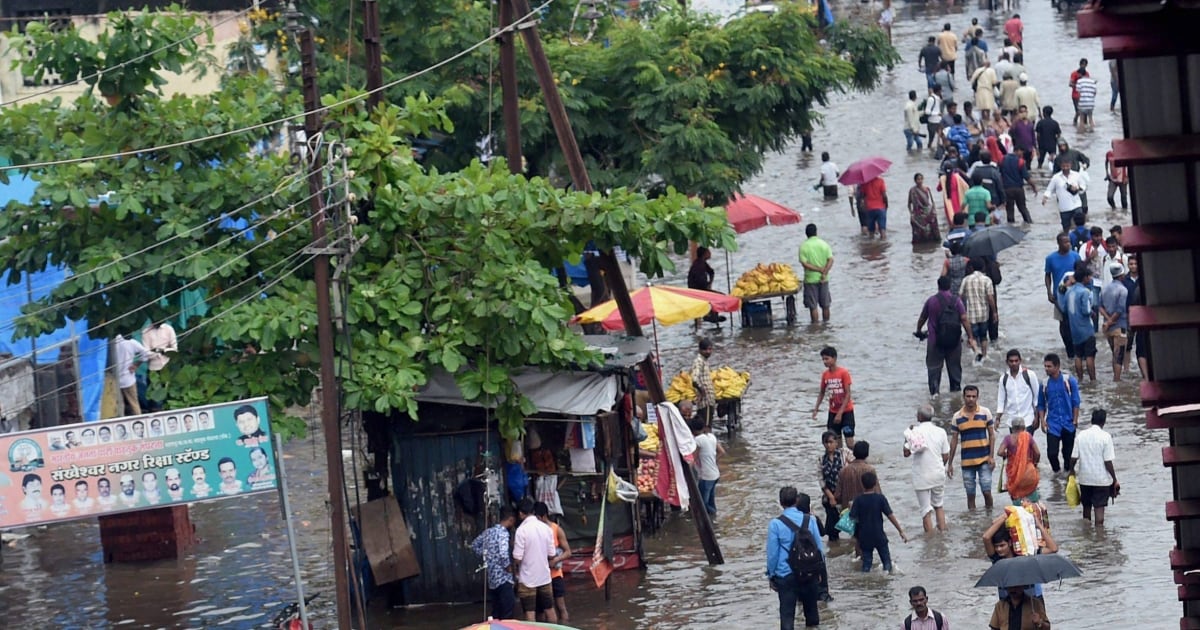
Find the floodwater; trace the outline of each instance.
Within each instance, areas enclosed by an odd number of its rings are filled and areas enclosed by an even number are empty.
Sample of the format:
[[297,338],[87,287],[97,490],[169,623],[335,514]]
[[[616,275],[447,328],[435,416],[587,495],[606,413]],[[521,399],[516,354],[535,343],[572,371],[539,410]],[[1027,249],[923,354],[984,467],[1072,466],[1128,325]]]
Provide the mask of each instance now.
[[[834,602],[821,605],[822,627],[857,630],[896,626],[908,611],[907,589],[925,585],[932,606],[947,613],[955,628],[986,628],[995,590],[971,588],[988,565],[978,538],[993,516],[982,508],[969,513],[958,477],[946,485],[948,533],[922,536],[907,462],[901,455],[902,432],[926,398],[923,348],[911,335],[923,300],[933,292],[943,255],[939,248],[911,246],[903,202],[915,171],[932,178],[936,165],[924,154],[905,154],[900,115],[906,91],[923,87],[914,56],[926,38],[948,20],[960,34],[972,16],[978,17],[995,49],[1002,24],[978,6],[900,4],[893,38],[905,59],[874,93],[839,96],[825,112],[825,126],[813,135],[818,154],[804,155],[793,149],[769,159],[764,173],[745,189],[800,210],[833,246],[836,262],[832,272],[833,322],[784,328],[710,331],[717,347],[713,362],[751,371],[754,379],[745,399],[745,428],[727,447],[716,497],[720,513],[715,525],[726,564],[708,567],[690,519],[676,514],[646,545],[648,570],[613,575],[610,602],[585,580],[571,581],[571,624],[586,629],[703,628],[729,622],[748,629],[777,626],[777,601],[763,577],[766,524],[778,513],[778,486],[792,484],[816,497],[820,426],[807,413],[815,399],[821,346],[834,345],[853,376],[859,439],[869,440],[884,491],[912,539],[907,545],[889,532],[897,575],[858,573],[845,544],[832,548],[829,566]],[[0,578],[0,605],[7,627],[261,627],[284,603],[295,600],[283,524],[274,495],[196,506],[191,512],[201,542],[183,560],[145,565],[103,565],[96,523],[87,521],[27,531],[32,537],[4,546]],[[1108,352],[1103,349],[1096,363],[1101,382],[1081,386],[1084,419],[1096,408],[1108,408],[1123,494],[1108,511],[1106,527],[1098,531],[1065,506],[1062,486],[1043,464],[1042,492],[1051,509],[1054,538],[1086,575],[1046,587],[1045,598],[1055,628],[1089,628],[1129,620],[1144,628],[1172,628],[1180,613],[1166,559],[1174,536],[1162,514],[1171,494],[1169,473],[1160,464],[1167,433],[1146,430],[1137,398],[1136,376],[1111,384]],[[1101,188],[1103,156],[1111,139],[1120,136],[1120,116],[1107,112],[1108,80],[1097,40],[1076,40],[1074,20],[1039,2],[1018,7],[1026,25],[1027,70],[1044,103],[1056,106],[1068,140],[1093,159],[1093,185]],[[1019,348],[1032,367],[1044,353],[1063,350],[1044,295],[1041,259],[1054,248],[1057,212],[1033,203],[1034,224],[1025,241],[1000,256],[1005,278],[999,289],[1002,340],[982,365],[965,365],[964,381],[982,388],[982,404],[993,407],[1004,349]],[[334,628],[322,445],[309,439],[286,447],[303,575],[309,589],[326,593],[312,605],[316,627]],[[889,175],[891,241],[865,241],[844,198],[827,204],[812,190],[822,149],[843,167],[858,158],[879,153],[895,162]],[[803,225],[764,228],[741,236],[729,263],[733,278],[760,262],[794,262]],[[375,602],[368,614],[370,627],[456,628],[484,618],[483,604],[390,611]],[[1088,57],[1101,89],[1095,133],[1071,130],[1068,76],[1080,57]],[[688,325],[658,330],[668,376],[690,363],[696,339]],[[1102,192],[1091,192],[1092,216],[1104,226],[1129,222],[1128,213],[1107,211]],[[935,407],[944,419],[960,402],[944,395]],[[712,261],[723,279],[726,263],[719,252]]]

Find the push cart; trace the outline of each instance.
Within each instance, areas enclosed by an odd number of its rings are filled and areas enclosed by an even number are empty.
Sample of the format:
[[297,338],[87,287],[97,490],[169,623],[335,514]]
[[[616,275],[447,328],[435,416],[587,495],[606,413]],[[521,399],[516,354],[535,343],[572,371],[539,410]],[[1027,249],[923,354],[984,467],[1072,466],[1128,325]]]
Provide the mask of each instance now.
[[790,292],[781,292],[742,297],[741,318],[742,326],[749,328],[772,327],[774,322],[772,310],[772,301],[777,298],[782,298],[784,308],[785,320],[788,326],[796,325],[797,317],[796,296],[800,289]]

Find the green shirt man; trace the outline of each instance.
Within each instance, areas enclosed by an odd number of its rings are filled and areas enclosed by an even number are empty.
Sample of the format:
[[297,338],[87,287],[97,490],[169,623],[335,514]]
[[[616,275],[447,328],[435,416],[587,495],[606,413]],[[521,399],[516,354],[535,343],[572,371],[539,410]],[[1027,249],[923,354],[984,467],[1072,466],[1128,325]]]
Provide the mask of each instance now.
[[966,193],[965,198],[968,226],[974,226],[976,223],[976,217],[979,213],[988,214],[992,205],[990,191],[980,183],[976,183]]
[[803,283],[808,284],[815,284],[827,281],[827,273],[832,264],[833,256],[831,248],[827,242],[815,235],[815,229],[814,234],[808,237],[802,244],[799,250],[799,260],[804,269]]

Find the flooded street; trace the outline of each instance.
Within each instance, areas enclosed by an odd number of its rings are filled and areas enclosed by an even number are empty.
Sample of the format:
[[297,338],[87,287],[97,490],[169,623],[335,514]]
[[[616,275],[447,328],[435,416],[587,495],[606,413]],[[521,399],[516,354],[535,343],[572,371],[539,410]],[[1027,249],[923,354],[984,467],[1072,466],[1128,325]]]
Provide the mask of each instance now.
[[[838,347],[840,363],[853,373],[858,440],[869,440],[884,492],[912,540],[906,545],[888,528],[898,575],[859,573],[845,541],[832,547],[829,566],[833,602],[821,605],[822,627],[855,630],[895,627],[908,611],[907,588],[925,585],[931,606],[948,614],[955,628],[986,628],[996,590],[971,587],[988,566],[979,537],[996,513],[968,510],[958,472],[946,485],[947,534],[922,535],[908,462],[901,456],[902,434],[927,396],[923,345],[911,336],[924,299],[933,293],[944,255],[940,247],[911,245],[905,202],[915,172],[935,182],[936,165],[927,153],[905,154],[901,112],[908,89],[923,90],[924,79],[916,65],[916,52],[947,20],[958,34],[978,16],[995,60],[1003,22],[976,6],[898,5],[893,39],[904,60],[873,93],[836,96],[814,136],[815,154],[794,149],[769,157],[764,173],[747,184],[745,190],[802,211],[805,221],[798,225],[765,228],[742,235],[728,265],[733,280],[759,262],[795,262],[805,223],[814,221],[834,250],[832,323],[810,326],[803,310],[799,326],[749,330],[736,326],[709,333],[717,348],[710,362],[753,373],[744,404],[744,429],[727,447],[717,491],[718,517],[714,523],[726,563],[710,568],[689,518],[675,514],[646,545],[647,570],[613,574],[610,602],[586,580],[570,581],[571,625],[586,629],[703,628],[726,622],[745,628],[777,628],[777,602],[764,577],[766,524],[779,513],[777,489],[787,483],[817,497],[816,465],[824,423],[809,418],[822,365],[817,353],[825,344]],[[283,523],[274,494],[194,506],[191,515],[201,541],[184,559],[141,565],[103,565],[95,520],[19,532],[32,536],[4,546],[0,577],[0,606],[8,628],[71,628],[262,627],[284,603],[295,600]],[[1049,618],[1057,629],[1091,628],[1137,617],[1140,628],[1169,628],[1181,614],[1166,559],[1174,538],[1162,507],[1171,495],[1169,472],[1160,464],[1167,433],[1145,429],[1134,375],[1111,384],[1110,354],[1103,348],[1097,358],[1098,384],[1082,383],[1082,421],[1096,408],[1107,408],[1122,493],[1099,532],[1066,506],[1062,487],[1043,462],[1041,492],[1051,511],[1052,531],[1063,552],[1083,569],[1085,577],[1045,586]],[[1108,74],[1098,40],[1076,40],[1074,17],[1056,13],[1045,0],[1018,6],[1025,23],[1026,69],[1043,102],[1054,106],[1068,142],[1092,159],[1091,221],[1102,226],[1130,223],[1128,213],[1109,211],[1104,200],[1103,161],[1110,141],[1121,135],[1119,115],[1108,112]],[[981,388],[980,404],[994,409],[1004,350],[1016,347],[1041,377],[1040,356],[1063,349],[1043,289],[1043,260],[1054,248],[1058,211],[1029,195],[1034,222],[1025,241],[999,255],[1004,278],[998,289],[1001,339],[982,365],[964,364],[964,382]],[[316,439],[297,440],[285,447],[306,588],[325,593],[312,607],[316,628],[333,628],[323,447]],[[865,240],[844,198],[825,203],[813,189],[823,149],[842,167],[862,157],[881,154],[894,162],[886,178],[891,202],[888,242]],[[484,618],[483,604],[388,611],[377,602],[370,610],[370,627],[455,628]],[[1081,134],[1071,128],[1068,77],[1080,57],[1087,57],[1099,86],[1095,132]],[[688,324],[658,330],[666,381],[692,361],[697,340]],[[959,397],[944,395],[934,406],[941,420],[959,407]],[[716,289],[725,290],[725,256],[715,252]],[[686,262],[667,283],[683,285]],[[1047,178],[1044,171],[1035,176],[1040,192]]]

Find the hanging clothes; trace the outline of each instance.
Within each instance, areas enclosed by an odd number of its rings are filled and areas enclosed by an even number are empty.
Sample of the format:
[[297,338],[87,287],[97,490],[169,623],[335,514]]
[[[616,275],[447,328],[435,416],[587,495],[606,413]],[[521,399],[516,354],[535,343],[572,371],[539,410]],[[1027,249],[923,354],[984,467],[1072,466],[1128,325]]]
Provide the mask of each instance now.
[[540,475],[535,484],[535,500],[546,504],[550,515],[563,515],[563,511],[560,496],[558,492],[558,477],[556,474]]
[[656,491],[664,501],[684,509],[689,508],[690,494],[683,473],[682,467],[685,461],[689,464],[693,462],[696,448],[694,437],[674,403],[665,402],[654,406],[658,420],[660,437],[663,441],[663,448],[659,450],[660,468]]

